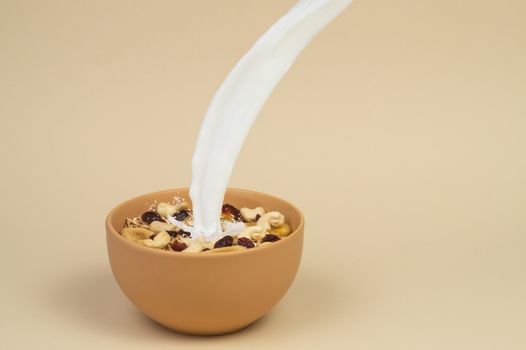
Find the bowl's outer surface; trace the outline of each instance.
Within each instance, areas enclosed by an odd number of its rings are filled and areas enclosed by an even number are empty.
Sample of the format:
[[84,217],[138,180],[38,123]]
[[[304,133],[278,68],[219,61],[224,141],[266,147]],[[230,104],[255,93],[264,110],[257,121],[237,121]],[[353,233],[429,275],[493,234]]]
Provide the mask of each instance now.
[[295,278],[302,254],[304,221],[301,212],[291,204],[274,196],[246,190],[228,189],[224,201],[239,207],[252,207],[261,206],[269,210],[282,211],[294,231],[290,236],[275,243],[241,252],[192,254],[167,252],[140,246],[123,238],[118,233],[122,227],[126,217],[135,217],[147,210],[154,201],[171,201],[175,195],[188,200],[188,189],[174,189],[140,196],[118,205],[108,216],[106,223],[108,253],[113,274],[121,288],[130,301],[149,317],[168,328],[184,333],[195,334],[223,334],[243,328],[267,313],[285,294]]

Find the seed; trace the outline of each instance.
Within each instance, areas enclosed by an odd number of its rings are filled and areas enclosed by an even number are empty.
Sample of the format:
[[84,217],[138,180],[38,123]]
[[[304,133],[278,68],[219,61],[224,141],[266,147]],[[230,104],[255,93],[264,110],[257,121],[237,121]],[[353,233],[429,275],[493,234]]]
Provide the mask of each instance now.
[[175,216],[176,220],[181,221],[185,220],[189,215],[188,211],[185,209],[176,213]]
[[151,211],[146,211],[148,212],[143,213],[141,217],[142,221],[146,223],[146,224],[150,224],[155,221],[158,221],[163,222],[163,220],[160,215],[155,212]]
[[225,236],[219,240],[214,244],[214,248],[220,248],[230,246],[234,245],[233,244],[233,237],[229,235],[227,235]]
[[240,237],[242,238],[238,238],[237,241],[238,245],[245,247],[248,249],[256,247],[255,246],[251,239],[244,237]]
[[188,247],[186,243],[182,242],[175,241],[171,246],[172,250],[179,252],[182,251]]
[[280,237],[276,235],[272,234],[268,234],[264,236],[261,241],[262,243],[267,242],[275,242],[280,240]]
[[240,210],[233,206],[229,204],[224,204],[222,207],[222,213],[231,215],[235,220],[240,221],[241,221],[242,217],[241,216]]

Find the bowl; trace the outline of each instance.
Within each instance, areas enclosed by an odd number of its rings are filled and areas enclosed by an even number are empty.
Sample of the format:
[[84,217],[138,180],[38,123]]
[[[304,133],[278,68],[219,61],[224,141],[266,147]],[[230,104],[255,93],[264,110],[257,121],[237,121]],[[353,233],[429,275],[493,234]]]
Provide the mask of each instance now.
[[212,254],[208,253],[179,253],[143,247],[124,238],[119,233],[126,219],[141,215],[154,202],[171,201],[175,195],[189,200],[188,189],[174,189],[144,195],[131,199],[115,207],[108,215],[106,221],[107,248],[112,271],[119,286],[130,301],[149,318],[168,328],[181,333],[199,335],[212,335],[228,333],[242,329],[266,314],[285,294],[295,278],[301,259],[303,244],[304,218],[301,212],[292,204],[272,195],[242,189],[227,189],[224,201],[237,207],[261,207],[282,212],[292,229],[291,235],[274,243],[246,250]]

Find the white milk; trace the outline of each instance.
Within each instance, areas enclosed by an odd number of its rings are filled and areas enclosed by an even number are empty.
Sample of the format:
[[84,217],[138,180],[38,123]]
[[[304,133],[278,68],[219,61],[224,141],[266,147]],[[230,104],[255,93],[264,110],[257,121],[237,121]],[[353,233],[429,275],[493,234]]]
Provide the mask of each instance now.
[[220,223],[221,208],[231,173],[244,141],[260,110],[273,90],[299,54],[308,44],[314,36],[336,17],[350,4],[353,0],[301,0],[281,18],[264,34],[235,66],[214,96],[202,124],[192,162],[192,182],[190,192],[194,216],[194,227],[191,231],[194,238],[203,234],[208,239],[222,234]]

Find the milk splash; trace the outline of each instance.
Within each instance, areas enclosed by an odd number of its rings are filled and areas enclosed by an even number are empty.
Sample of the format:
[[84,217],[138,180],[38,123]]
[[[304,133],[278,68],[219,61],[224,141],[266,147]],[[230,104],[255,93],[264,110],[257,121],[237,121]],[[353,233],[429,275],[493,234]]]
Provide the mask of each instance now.
[[302,50],[306,47],[313,37],[346,8],[353,0],[301,0],[281,18],[260,38],[231,71],[222,85],[212,99],[200,130],[192,163],[192,180],[190,195],[192,201],[194,218],[193,237],[201,236],[210,239],[223,233],[220,224],[221,209],[225,193],[231,173],[242,146],[260,110],[276,86]]

